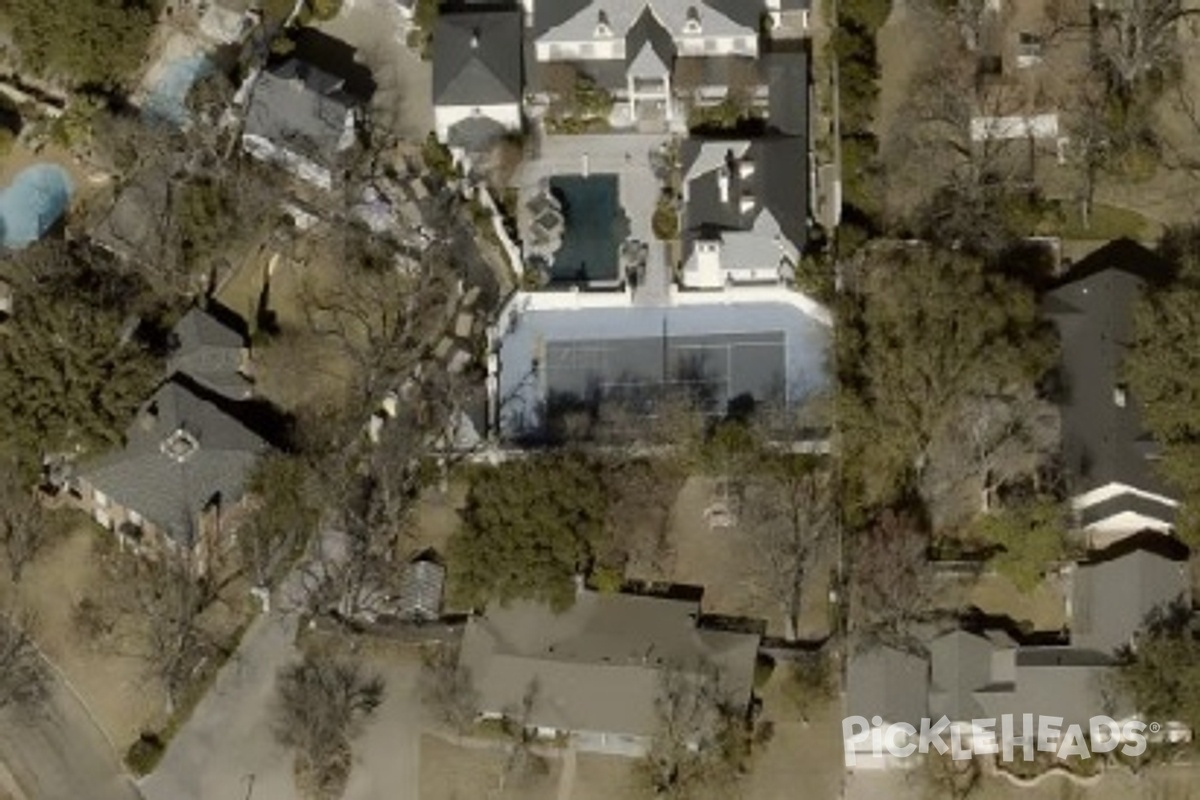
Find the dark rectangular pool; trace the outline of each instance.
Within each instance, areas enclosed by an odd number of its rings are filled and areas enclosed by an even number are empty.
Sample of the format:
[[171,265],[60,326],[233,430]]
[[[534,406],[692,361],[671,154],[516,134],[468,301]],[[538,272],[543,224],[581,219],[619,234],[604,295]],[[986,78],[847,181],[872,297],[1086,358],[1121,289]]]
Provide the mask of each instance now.
[[571,283],[580,284],[614,282],[619,281],[619,255],[621,243],[628,237],[630,229],[629,221],[620,205],[618,176],[614,174],[598,174],[585,177],[581,175],[556,176],[549,179],[550,190],[561,203],[564,221],[562,245],[555,255],[551,270],[551,283]]

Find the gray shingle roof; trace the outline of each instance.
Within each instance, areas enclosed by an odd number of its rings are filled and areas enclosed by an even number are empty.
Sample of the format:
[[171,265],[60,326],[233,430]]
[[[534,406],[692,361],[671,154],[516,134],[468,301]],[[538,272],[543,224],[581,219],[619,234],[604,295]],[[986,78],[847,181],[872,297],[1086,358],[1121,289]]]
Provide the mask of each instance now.
[[1055,323],[1062,342],[1060,374],[1065,385],[1061,403],[1064,465],[1072,480],[1072,492],[1080,493],[1115,482],[1170,497],[1171,493],[1146,457],[1145,432],[1136,398],[1127,390],[1124,409],[1115,402],[1114,390],[1122,383],[1121,366],[1133,333],[1133,311],[1145,283],[1168,277],[1168,268],[1156,255],[1127,239],[1111,243],[1075,265],[1046,296],[1043,307],[1047,316]]
[[296,59],[290,59],[282,64],[264,71],[254,86],[247,111],[244,133],[262,138],[319,163],[328,165],[336,155],[346,127],[347,116],[359,103],[342,89],[342,82],[339,78]]
[[243,354],[246,343],[242,335],[205,310],[193,307],[173,329],[175,346],[168,363],[168,373],[182,372],[217,392],[233,398],[244,398],[250,394],[251,383],[240,371],[243,365]]
[[[782,235],[800,252],[807,242],[808,212],[807,194],[808,178],[807,149],[804,137],[773,135],[748,141],[732,141],[692,138],[684,141],[681,156],[689,196],[684,214],[685,258],[698,239],[725,238],[731,232],[749,232],[754,230],[763,214],[768,214]],[[746,258],[763,262],[754,266],[770,267],[769,258],[778,261],[779,251],[771,233],[758,236],[761,253],[752,253]],[[720,189],[722,170],[728,177],[728,199],[723,200]],[[752,165],[753,173],[743,178],[738,167],[742,164]],[[748,196],[754,201],[743,211],[742,199]]]
[[760,0],[698,0],[688,3],[677,0],[542,0],[535,5],[535,36],[577,41],[589,38],[593,35],[602,12],[615,36],[625,37],[646,11],[650,10],[672,36],[682,35],[689,9],[696,8],[704,34],[722,36],[756,34],[766,4]]
[[1119,714],[1107,689],[1111,676],[1111,666],[1103,663],[1071,663],[1063,666],[1037,663],[1022,663],[1019,659],[1016,671],[1017,678],[1014,685],[983,688],[973,694],[985,718],[998,718],[1009,713],[1018,721],[1023,714],[1062,717],[1062,730],[1071,725],[1080,725],[1086,731],[1092,717],[1103,714]]
[[1080,564],[1074,577],[1071,631],[1071,645],[1107,653],[1129,644],[1134,634],[1143,628],[1149,615],[1156,609],[1164,609],[1175,601],[1189,598],[1189,578],[1187,562],[1172,560],[1162,555],[1143,549],[1137,549],[1112,559]]
[[[178,542],[189,546],[194,542],[196,518],[215,500],[225,507],[237,502],[243,496],[245,480],[258,457],[268,450],[267,443],[232,414],[232,404],[208,392],[185,376],[177,375],[166,381],[143,407],[127,431],[125,447],[80,467],[80,477],[121,505],[140,514]],[[179,445],[172,456],[172,443]]]
[[522,95],[522,19],[520,10],[445,10],[439,17],[433,34],[433,101],[435,105],[464,105],[477,106],[519,102]]
[[670,73],[676,54],[675,45],[670,33],[662,26],[652,11],[648,8],[642,12],[626,37],[626,67],[628,75],[637,78],[659,79]]
[[809,69],[806,50],[767,53],[763,58],[768,87],[768,126],[782,134],[807,138],[808,130]]
[[706,663],[718,669],[720,684],[730,703],[740,708],[750,703],[759,636],[698,628],[699,603],[661,598],[584,591],[569,610],[557,615],[549,607],[524,601],[489,606],[485,614],[469,620],[462,644],[460,663],[470,671],[484,713],[516,713],[531,686],[536,686],[529,724],[563,730],[643,736],[653,735],[657,726],[656,702],[664,669],[677,668],[689,675]]
[[929,676],[929,662],[924,658],[889,646],[866,646],[861,649],[856,649],[850,657],[847,669],[847,713],[852,716],[862,716],[869,720],[876,715],[882,717],[884,724],[906,722],[919,728],[921,721],[928,713],[927,695]]
[[954,630],[939,637],[930,644],[931,676],[929,691],[929,707],[931,717],[938,718],[944,715],[953,721],[979,718],[983,716],[981,707],[973,695],[975,690],[993,683],[994,668],[993,658],[999,648],[984,636],[964,630]]

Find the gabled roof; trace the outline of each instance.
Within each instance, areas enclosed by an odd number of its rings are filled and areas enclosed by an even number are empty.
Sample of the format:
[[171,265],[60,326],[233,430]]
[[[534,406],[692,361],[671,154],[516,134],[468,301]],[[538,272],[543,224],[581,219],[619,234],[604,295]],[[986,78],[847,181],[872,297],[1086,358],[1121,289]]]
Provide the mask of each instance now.
[[[1132,339],[1134,307],[1146,283],[1169,278],[1170,268],[1151,252],[1129,240],[1116,240],[1076,264],[1045,297],[1042,310],[1056,325],[1061,341],[1060,375],[1064,384],[1060,407],[1062,416],[1064,465],[1072,481],[1072,491],[1077,494],[1115,482],[1170,498],[1171,492],[1158,475],[1144,447],[1145,431],[1136,397],[1123,385],[1122,364]],[[1124,390],[1125,407],[1118,404],[1119,388]]]
[[191,547],[196,537],[195,523],[200,514],[215,501],[226,507],[242,498],[246,479],[257,458],[269,449],[268,443],[234,415],[238,405],[210,391],[185,376],[176,375],[166,381],[144,405],[126,433],[125,447],[80,467],[80,477],[124,507],[136,512],[181,544]]
[[479,106],[520,102],[522,94],[522,19],[520,10],[503,8],[480,10],[467,8],[460,10],[445,9],[439,16],[433,34],[433,101],[435,105],[462,105]]
[[937,719],[944,715],[952,721],[968,720],[983,717],[982,709],[973,693],[982,687],[997,683],[997,677],[1007,677],[1011,682],[1013,675],[997,676],[997,655],[1007,654],[1011,660],[1013,647],[1000,647],[980,634],[958,629],[938,637],[930,644],[931,676],[929,691],[930,716]]
[[[683,143],[681,155],[688,197],[684,213],[685,253],[690,251],[697,239],[723,238],[730,232],[762,231],[759,221],[765,214],[772,230],[761,236],[762,259],[779,258],[779,248],[773,237],[777,233],[799,251],[803,251],[807,238],[808,216],[807,192],[808,178],[807,152],[804,137],[769,135],[761,138],[747,141],[690,138]],[[723,179],[728,181],[727,192],[723,200],[721,186]],[[743,177],[743,164],[753,171]],[[742,205],[743,198],[751,198],[747,208]],[[765,262],[756,266],[772,266]]]
[[344,91],[341,79],[297,59],[290,60],[262,72],[254,86],[247,111],[244,131],[246,135],[259,137],[319,163],[328,164],[339,150],[346,129],[348,117],[359,102]]
[[686,675],[697,675],[705,667],[716,667],[720,687],[732,705],[743,708],[749,703],[759,639],[758,635],[698,628],[699,606],[697,602],[622,594],[582,591],[571,608],[558,615],[546,605],[524,601],[490,605],[484,614],[469,620],[461,648],[460,664],[469,670],[484,713],[515,713],[533,687],[533,702],[528,719],[531,725],[562,730],[642,736],[654,735],[657,725],[656,703],[664,670],[677,669]]
[[880,645],[866,645],[852,652],[847,669],[847,714],[853,716],[863,716],[869,720],[876,715],[882,717],[884,724],[906,722],[919,728],[921,721],[928,713],[927,695],[929,682],[929,663],[927,659],[893,647]]
[[250,382],[241,372],[246,341],[242,333],[209,311],[197,307],[190,310],[176,325],[172,332],[173,349],[168,362],[168,373],[183,372],[214,391],[234,398],[244,398],[250,394]]
[[534,32],[536,38],[561,41],[579,41],[593,38],[601,13],[615,37],[625,37],[638,22],[643,13],[650,11],[673,38],[683,35],[690,9],[697,11],[703,33],[707,36],[757,35],[760,19],[766,8],[763,0],[695,0],[689,3],[678,0],[542,0],[535,4]]
[[1156,610],[1165,610],[1176,601],[1188,601],[1190,594],[1190,580],[1187,560],[1176,560],[1146,549],[1138,548],[1111,558],[1102,553],[1093,561],[1081,563],[1074,577],[1072,604],[1071,639],[1073,646],[1109,653],[1130,643],[1134,635],[1144,627],[1149,616]]
[[674,42],[669,32],[663,27],[648,6],[642,13],[626,37],[626,65],[628,75],[634,78],[646,78],[657,79],[670,73],[676,53]]

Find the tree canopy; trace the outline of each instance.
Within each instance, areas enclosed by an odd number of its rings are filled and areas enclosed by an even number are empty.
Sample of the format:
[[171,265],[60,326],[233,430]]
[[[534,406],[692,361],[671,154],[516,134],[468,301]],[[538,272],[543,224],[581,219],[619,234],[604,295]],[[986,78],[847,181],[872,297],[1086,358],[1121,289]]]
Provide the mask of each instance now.
[[107,88],[119,87],[136,70],[146,53],[152,29],[161,7],[160,0],[14,0],[6,0],[0,15],[0,22],[8,27],[25,67],[47,77],[62,78],[75,85],[92,85]]
[[1200,724],[1200,641],[1194,618],[1178,609],[1172,609],[1153,622],[1138,640],[1136,652],[1130,653],[1117,672],[1117,686],[1134,704],[1144,719],[1184,722],[1193,728]]
[[912,489],[927,463],[930,445],[941,430],[970,399],[1005,395],[1039,378],[1053,362],[1055,348],[1040,326],[1033,293],[1024,286],[986,270],[980,261],[960,253],[921,246],[882,250],[868,257],[858,284],[844,307],[838,357],[842,391],[839,404],[848,477],[867,505],[886,504]]
[[1048,567],[1067,556],[1066,537],[1068,522],[1063,506],[1051,500],[1043,499],[984,515],[975,522],[974,533],[985,542],[998,548],[991,560],[997,571],[1009,578],[1023,592],[1032,591],[1042,581]]
[[1200,494],[1200,347],[1200,262],[1186,261],[1176,282],[1144,297],[1136,313],[1134,342],[1124,363],[1124,369],[1134,395],[1138,398],[1149,430],[1163,448],[1162,471],[1182,493],[1186,508],[1180,531],[1193,542],[1200,538],[1200,522],[1196,515]]
[[43,281],[22,280],[15,287],[12,317],[0,356],[0,421],[9,440],[28,455],[116,442],[135,409],[145,399],[158,376],[158,365],[149,348],[130,331],[129,287],[115,285],[110,278],[69,259],[54,264],[64,271]]
[[448,546],[451,575],[462,603],[478,606],[490,599],[509,600],[525,598],[549,602],[561,608],[570,605],[575,574],[587,572],[595,543],[604,532],[607,504],[603,475],[594,463],[571,454],[529,458],[495,467],[484,467],[474,472],[460,527]]

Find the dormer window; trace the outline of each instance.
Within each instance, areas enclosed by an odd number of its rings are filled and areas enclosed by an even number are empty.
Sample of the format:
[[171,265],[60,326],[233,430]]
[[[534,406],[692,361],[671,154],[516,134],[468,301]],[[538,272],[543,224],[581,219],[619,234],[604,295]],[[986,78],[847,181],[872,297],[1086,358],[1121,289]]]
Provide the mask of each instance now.
[[1125,408],[1127,403],[1127,395],[1125,386],[1121,384],[1117,384],[1114,388],[1113,395],[1114,404],[1120,408]]
[[607,13],[602,10],[598,12],[597,23],[594,35],[598,38],[605,38],[613,36]]
[[699,12],[695,6],[690,6],[686,13],[686,18],[683,29],[684,34],[689,35],[700,35],[702,31]]
[[197,438],[185,429],[181,427],[175,431],[162,442],[161,449],[165,455],[179,463],[183,463],[199,449],[199,443]]

